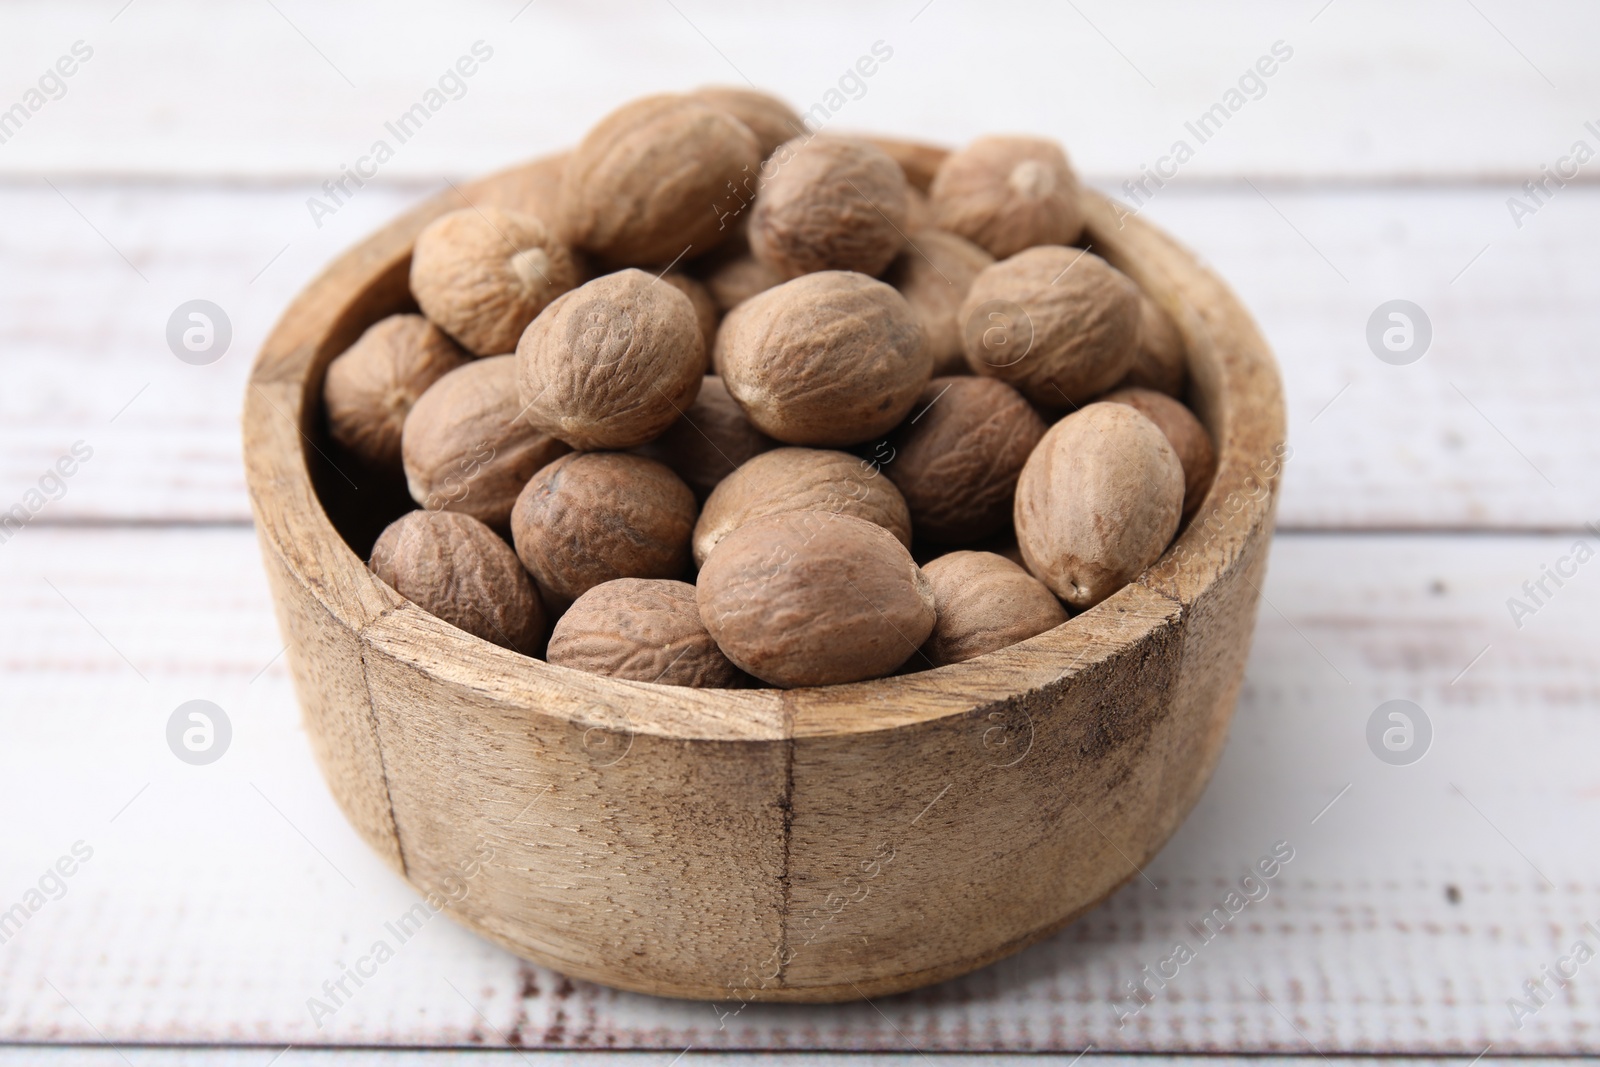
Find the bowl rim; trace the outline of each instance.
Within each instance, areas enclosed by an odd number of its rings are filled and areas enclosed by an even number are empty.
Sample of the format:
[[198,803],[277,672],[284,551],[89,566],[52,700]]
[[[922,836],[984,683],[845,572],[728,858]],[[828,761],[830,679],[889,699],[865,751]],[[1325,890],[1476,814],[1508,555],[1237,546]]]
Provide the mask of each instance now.
[[552,156],[440,193],[399,216],[337,257],[287,306],[252,365],[242,420],[247,483],[261,543],[340,625],[367,646],[404,660],[440,685],[475,689],[585,728],[621,729],[676,740],[755,741],[838,737],[907,727],[974,712],[1032,690],[1048,690],[1168,628],[1226,571],[1257,527],[1271,520],[1286,447],[1281,386],[1273,356],[1237,297],[1189,252],[1122,205],[1088,189],[1081,194],[1087,221],[1084,246],[1120,268],[1173,315],[1189,349],[1192,404],[1217,446],[1217,473],[1200,507],[1157,563],[1107,600],[1036,637],[961,663],[868,681],[804,689],[705,690],[604,678],[503,649],[429,615],[376,578],[333,525],[313,485],[309,451],[316,446],[322,376],[328,363],[365,327],[389,312],[374,291],[408,270],[414,235],[439,214],[494,198],[496,188]]

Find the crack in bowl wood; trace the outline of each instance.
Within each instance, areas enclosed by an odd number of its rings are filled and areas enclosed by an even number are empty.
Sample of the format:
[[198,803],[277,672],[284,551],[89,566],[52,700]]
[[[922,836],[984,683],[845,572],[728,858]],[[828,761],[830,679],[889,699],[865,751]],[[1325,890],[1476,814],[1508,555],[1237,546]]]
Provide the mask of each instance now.
[[[1274,360],[1250,318],[1224,284],[1169,238],[1087,191],[1088,242],[1173,312],[1190,349],[1193,406],[1218,443],[1218,473],[1206,501],[1161,562],[1101,605],[1038,637],[964,663],[912,675],[813,690],[702,691],[618,681],[564,669],[496,647],[430,616],[377,580],[362,562],[377,523],[406,506],[402,490],[331,455],[318,402],[326,364],[379,317],[413,307],[406,287],[411,245],[428,220],[463,205],[454,191],[413,209],[339,258],[289,306],[252,368],[242,424],[253,512],[307,732],[333,794],[364,839],[421,892],[458,897],[449,914],[512,952],[575,977],[659,995],[720,1001],[840,1001],[913,989],[979,968],[1059,930],[1139,872],[1193,807],[1218,758],[1246,664],[1285,450],[1282,393]],[[514,205],[547,193],[556,158],[509,170],[463,189],[474,202]]]

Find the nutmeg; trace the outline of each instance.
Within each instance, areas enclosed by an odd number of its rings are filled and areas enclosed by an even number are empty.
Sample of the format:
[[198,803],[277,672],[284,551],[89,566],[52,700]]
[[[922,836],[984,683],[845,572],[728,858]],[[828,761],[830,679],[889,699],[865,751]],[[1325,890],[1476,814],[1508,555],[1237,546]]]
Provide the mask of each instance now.
[[1183,469],[1185,483],[1183,519],[1190,517],[1200,505],[1216,472],[1216,455],[1209,434],[1199,420],[1186,406],[1169,396],[1151,389],[1126,387],[1103,396],[1103,401],[1126,404],[1141,412],[1161,429],[1176,453]]
[[922,567],[934,594],[937,618],[933,631],[920,650],[933,666],[962,662],[1033,637],[1067,621],[1068,614],[1049,589],[1015,562],[991,552],[959,551],[940,556]]
[[518,387],[525,419],[535,427],[581,449],[627,449],[646,442],[666,430],[695,399],[707,362],[694,307],[682,291],[638,269],[627,269],[595,279],[556,300],[526,331],[517,347]]
[[930,377],[931,359],[919,321],[905,299],[890,286],[853,271],[824,271],[805,275],[755,296],[728,313],[718,334],[716,363],[731,394],[757,428],[781,441],[794,444],[833,446],[860,443],[887,432],[903,418]]
[[710,354],[722,314],[705,284],[699,280],[674,269],[661,274],[659,280],[673,286],[689,298],[701,334],[704,352]]
[[797,511],[817,511],[854,516],[881,526],[905,546],[911,545],[912,525],[906,502],[897,487],[870,465],[845,452],[799,448],[780,448],[752,457],[720,483],[711,493],[694,528],[693,551],[696,562],[703,565],[717,544],[731,532],[757,518]]
[[408,488],[413,499],[426,510],[447,510],[469,514],[496,528],[505,529],[516,497],[533,473],[568,451],[568,446],[519,419],[514,356],[502,355],[472,361],[440,377],[418,400],[403,424],[401,452]]
[[734,86],[703,86],[687,95],[692,98],[724,112],[743,123],[755,136],[759,144],[761,158],[765,159],[780,145],[806,132],[806,128],[797,112],[786,103],[770,94],[747,88]]
[[680,419],[658,438],[638,448],[637,452],[667,465],[703,499],[739,466],[759,454],[777,447],[777,442],[752,426],[734,401],[719,377],[712,375],[704,378],[699,394]]
[[904,243],[908,200],[906,175],[890,156],[867,142],[829,136],[806,135],[782,145],[763,168],[763,177],[749,223],[750,248],[755,257],[790,278],[817,271],[846,270],[876,276],[887,267]]
[[732,532],[717,545],[697,578],[697,596],[702,620],[730,661],[761,680],[784,688],[852,682],[889,674],[912,656],[934,627],[935,612],[931,587],[902,544],[880,526],[852,516],[815,512],[792,512],[755,519]]
[[1081,610],[1094,606],[1128,583],[1159,558],[1179,527],[1185,478],[1177,454],[1159,428],[1137,410],[1122,403],[1092,403],[1051,426],[1025,465],[1017,487],[1014,510],[1017,537],[1027,569],[1070,605]]
[[889,458],[882,468],[904,496],[918,540],[943,544],[966,544],[1004,531],[1011,518],[1013,493],[1022,468],[1047,429],[1042,418],[1014,388],[994,379],[965,376],[933,379],[913,406],[914,415],[891,436]]
[[978,139],[944,159],[929,190],[936,225],[967,238],[1001,259],[1036,245],[1068,245],[1078,240],[1084,225],[1078,181],[1059,145],[1045,139],[1013,136],[989,136]]
[[381,580],[426,611],[489,642],[530,655],[535,654],[545,631],[544,615],[538,596],[513,550],[490,528],[472,516],[456,512],[412,511],[388,525],[374,545],[369,567]]
[[1181,333],[1170,315],[1148,295],[1140,294],[1140,317],[1135,358],[1121,385],[1152,389],[1176,397],[1182,394],[1187,375],[1186,347]]
[[562,180],[563,232],[581,248],[614,265],[669,263],[683,255],[695,256],[710,250],[729,233],[714,207],[728,198],[728,183],[738,184],[755,173],[763,160],[759,141],[747,126],[723,110],[684,96],[665,94],[646,97],[621,106],[599,122],[571,154]]
[[481,356],[510,353],[527,326],[549,302],[578,283],[579,269],[568,249],[536,217],[487,206],[466,208],[443,215],[424,228],[415,241],[410,274],[410,288],[424,314],[473,353]]
[[387,317],[368,328],[352,346],[329,363],[323,387],[323,399],[331,438],[364,460],[381,467],[398,468],[401,462],[401,431],[406,417],[421,394],[443,375],[465,363],[469,357],[451,338],[421,315],[401,314]]
[[1057,410],[1080,405],[1113,387],[1126,374],[1134,359],[1139,319],[1139,291],[1132,281],[1093,253],[1059,246],[1030,248],[983,270],[973,282],[960,311],[967,361],[975,373],[1007,381],[1038,405]]
[[706,278],[706,285],[717,307],[724,314],[754,296],[782,283],[786,279],[778,270],[760,262],[747,252],[718,264]]
[[517,555],[533,577],[546,602],[557,607],[568,604],[596,585],[618,578],[680,578],[688,567],[690,537],[698,511],[690,488],[661,463],[628,453],[597,452],[567,454],[535,473],[518,497],[510,521]]
[[710,688],[738,687],[744,676],[722,653],[700,619],[695,586],[676,580],[619,578],[596,585],[575,600],[553,627],[547,654],[549,663],[610,677],[657,684]]
[[966,358],[959,311],[973,282],[980,273],[996,261],[987,252],[963,238],[945,231],[929,229],[916,233],[890,266],[883,279],[903,295],[922,323],[932,357],[934,376],[970,373]]

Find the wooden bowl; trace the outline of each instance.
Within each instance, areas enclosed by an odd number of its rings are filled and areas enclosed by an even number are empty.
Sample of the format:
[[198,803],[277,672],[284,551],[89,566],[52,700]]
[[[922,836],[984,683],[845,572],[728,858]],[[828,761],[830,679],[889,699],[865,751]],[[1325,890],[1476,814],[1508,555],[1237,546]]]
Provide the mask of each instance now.
[[[808,690],[696,690],[612,680],[550,665],[484,642],[424,612],[371,575],[362,561],[378,529],[407,505],[392,485],[349,467],[326,438],[318,400],[325,366],[377,318],[412,307],[406,284],[413,238],[429,220],[470,200],[541,210],[559,173],[559,156],[509,171],[420,205],[343,255],[288,307],[252,369],[244,415],[244,448],[254,514],[306,727],[331,790],[356,828],[396,871],[464,924],[515,953],[575,977],[659,995],[720,1001],[838,1001],[905,991],[975,970],[1047,936],[1101,901],[1153,857],[1197,800],[1218,758],[1246,663],[1285,450],[1281,388],[1271,353],[1231,291],[1165,235],[1085,192],[1091,244],[1175,315],[1190,348],[1192,403],[1218,444],[1219,469],[1209,497],[1158,566],[1100,605],[1041,636],[968,662],[902,677]],[[938,149],[900,144],[896,154],[935,164]]]

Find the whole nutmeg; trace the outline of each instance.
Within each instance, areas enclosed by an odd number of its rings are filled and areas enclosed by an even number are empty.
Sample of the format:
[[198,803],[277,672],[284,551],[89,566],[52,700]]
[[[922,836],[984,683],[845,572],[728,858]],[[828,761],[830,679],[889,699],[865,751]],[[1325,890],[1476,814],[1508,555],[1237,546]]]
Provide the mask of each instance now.
[[416,238],[410,272],[410,288],[424,314],[473,353],[482,356],[512,352],[525,327],[553,300],[579,282],[579,269],[570,252],[538,218],[493,207],[473,207],[448,213],[430,223]]
[[1085,219],[1079,199],[1079,184],[1061,147],[1053,141],[1019,136],[991,136],[980,138],[945,159],[932,182],[930,197],[937,226],[968,238],[1001,260],[1036,245],[1062,245],[1074,243],[1081,235]]
[[626,449],[641,444],[664,432],[696,398],[707,363],[695,308],[682,291],[635,268],[599,277],[559,298],[527,329],[517,347],[517,385],[525,417],[531,425],[581,449]]
[[637,452],[667,465],[703,499],[722,481],[752,457],[777,447],[777,443],[750,424],[718,376],[705,376],[698,395],[679,420],[657,439],[637,448]]
[[760,189],[749,223],[749,242],[755,257],[790,278],[817,271],[835,270],[858,271],[875,277],[885,269],[904,244],[908,201],[906,177],[898,164],[883,151],[863,141],[807,135],[781,146],[764,167]]
[[671,285],[689,298],[701,333],[704,352],[710,354],[722,314],[704,282],[678,271],[669,271],[660,275],[659,280]]
[[708,688],[739,687],[744,677],[718,647],[700,618],[694,585],[676,580],[622,578],[598,584],[579,597],[558,620],[552,631],[546,658],[550,663],[605,676],[649,683]]
[[1123,403],[1141,412],[1161,430],[1176,453],[1183,469],[1185,484],[1183,518],[1188,519],[1199,506],[1215,474],[1217,462],[1214,448],[1210,436],[1198,419],[1186,406],[1169,396],[1151,389],[1124,387],[1102,397],[1105,402]]
[[567,605],[596,585],[618,578],[678,578],[688,569],[690,536],[698,513],[693,493],[670,469],[652,460],[626,453],[593,452],[567,454],[534,474],[518,497],[510,520],[516,552],[550,605]]
[[934,593],[937,621],[921,652],[934,667],[960,662],[1009,646],[1053,628],[1069,619],[1066,611],[1049,589],[1015,562],[991,552],[959,551],[940,556],[922,567]]
[[475,183],[474,200],[478,206],[490,205],[552,221],[560,219],[560,189],[568,152],[529,161],[500,172],[483,181]]
[[374,545],[369,567],[380,579],[425,610],[459,628],[495,644],[533,656],[545,632],[545,615],[531,581],[508,544],[489,527],[471,516],[455,512],[412,511],[388,525]]
[[1140,292],[1133,282],[1099,257],[1071,247],[1045,246],[1026,250],[985,269],[974,280],[960,311],[967,361],[975,373],[1006,380],[1036,404],[1057,410],[1085,403],[1119,382],[1132,364],[1137,341]]
[[684,96],[665,94],[646,97],[624,105],[601,120],[572,152],[563,175],[563,232],[579,247],[613,264],[668,263],[685,254],[698,255],[712,248],[729,232],[715,208],[730,198],[729,183],[737,185],[756,172],[763,160],[760,145],[753,131],[723,110]]
[[780,145],[806,132],[806,128],[797,112],[786,103],[770,94],[747,88],[728,86],[705,86],[688,93],[689,97],[729,114],[750,129],[759,143],[761,159],[765,159]]
[[885,274],[884,281],[898,290],[912,307],[923,326],[932,357],[935,376],[969,373],[966,358],[959,311],[975,278],[996,261],[987,252],[963,238],[945,231],[929,229],[914,234],[911,244],[898,255]]
[[441,377],[420,397],[405,420],[402,435],[402,460],[411,497],[429,511],[446,510],[468,514],[500,529],[505,529],[517,494],[536,471],[568,451],[568,446],[519,419],[515,356],[503,355],[474,360]]
[[451,338],[421,315],[401,314],[384,318],[364,331],[358,340],[329,364],[323,387],[323,399],[331,438],[367,462],[391,468],[400,466],[402,426],[416,400],[440,377],[465,363],[469,357]]
[[715,267],[706,279],[706,285],[714,302],[720,311],[725,313],[754,296],[783,282],[786,278],[774,268],[762,263],[748,253],[729,259]]
[[1171,396],[1181,396],[1187,376],[1186,347],[1181,333],[1170,315],[1147,295],[1142,294],[1137,346],[1134,360],[1122,384],[1126,386],[1153,389]]
[[754,425],[776,439],[794,444],[835,446],[860,443],[887,432],[903,418],[930,377],[931,359],[917,316],[897,290],[862,274],[843,271],[823,271],[798,278],[755,296],[728,313],[718,333],[716,364],[729,390]]
[[792,512],[759,518],[735,530],[720,542],[698,575],[697,596],[702,620],[730,661],[764,682],[786,688],[854,682],[891,673],[913,655],[934,627],[935,612],[931,587],[903,545],[881,527],[856,517],[818,512]]
[[1017,538],[1027,568],[1073,608],[1091,608],[1135,578],[1160,557],[1179,525],[1184,491],[1183,471],[1175,451],[1157,426],[1133,407],[1117,403],[1093,403],[1063,418],[1048,431],[1023,469],[1016,492],[1014,511]]
[[895,485],[865,462],[845,452],[799,448],[779,448],[751,458],[718,485],[707,500],[694,530],[693,551],[696,562],[702,566],[718,543],[732,531],[758,518],[799,511],[813,511],[853,516],[881,526],[907,547],[911,545],[912,525],[906,502]]
[[1005,529],[1011,519],[1013,494],[1024,464],[1047,430],[1043,419],[1015,389],[996,379],[969,377],[934,378],[914,406],[917,414],[890,437],[891,454],[883,469],[905,497],[917,539],[943,544],[965,544],[988,537]]

